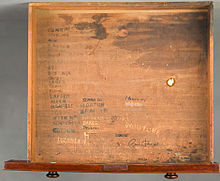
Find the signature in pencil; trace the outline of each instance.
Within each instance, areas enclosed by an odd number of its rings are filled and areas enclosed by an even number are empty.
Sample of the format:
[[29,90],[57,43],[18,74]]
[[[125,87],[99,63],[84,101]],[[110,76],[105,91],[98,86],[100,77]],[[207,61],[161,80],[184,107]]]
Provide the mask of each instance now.
[[159,143],[154,143],[147,140],[146,138],[144,139],[142,139],[138,140],[134,138],[130,140],[129,139],[128,146],[132,149],[134,149],[138,147],[142,147],[153,146],[157,146],[158,144]]

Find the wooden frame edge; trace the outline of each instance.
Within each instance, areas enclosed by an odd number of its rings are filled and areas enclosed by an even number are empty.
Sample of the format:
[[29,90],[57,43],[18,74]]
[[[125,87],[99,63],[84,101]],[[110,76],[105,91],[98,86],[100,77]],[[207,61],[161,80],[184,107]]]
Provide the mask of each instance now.
[[209,137],[208,143],[209,151],[209,159],[212,163],[214,159],[214,130],[213,123],[214,125],[213,112],[213,106],[214,108],[213,102],[214,98],[213,100],[213,77],[214,65],[213,67],[214,61],[213,54],[214,48],[213,44],[214,46],[213,28],[214,30],[213,23],[213,2],[211,2],[209,8],[209,20],[208,18],[209,24],[209,32],[208,39],[209,37],[208,50],[208,66],[209,64],[208,71],[208,81],[209,94],[208,92],[209,98],[208,96],[209,100],[209,123],[208,121],[209,131],[208,135]]
[[97,6],[105,7],[107,6],[116,7],[114,6],[126,7],[124,8],[129,7],[135,8],[136,7],[141,7],[146,6],[143,8],[147,9],[155,8],[176,8],[180,7],[181,9],[188,8],[206,8],[210,6],[211,3],[212,5],[212,1],[198,1],[178,2],[169,2],[163,1],[165,2],[37,2],[29,3],[29,6],[34,7],[43,7],[41,8],[47,7],[45,8],[54,7],[52,8],[59,6],[57,7],[66,6],[77,6],[80,8],[88,6],[91,7],[96,8],[94,9],[98,8]]
[[27,159],[30,160],[31,160],[31,140],[32,142],[31,135],[31,123],[32,117],[31,119],[32,113],[32,78],[32,70],[31,72],[32,66],[31,62],[32,56],[32,7],[30,6],[28,6],[28,99],[27,122]]
[[[99,173],[220,173],[219,167],[219,163],[201,164],[180,164],[158,165],[151,165],[137,164],[131,165],[133,164],[125,165],[126,167],[123,167],[124,165],[110,165],[109,170],[106,170],[106,165],[102,164],[66,164],[38,163],[29,163],[28,161],[24,160],[10,160],[5,162],[4,166],[4,170],[30,171],[49,171],[72,172],[83,172],[92,173],[90,172]],[[122,168],[128,168],[126,169],[120,169]]]
[[32,152],[34,151],[33,146],[34,146],[33,141],[33,134],[36,134],[34,125],[36,124],[35,121],[35,114],[33,110],[35,110],[34,106],[35,100],[35,87],[34,83],[35,55],[35,46],[34,48],[35,43],[35,39],[34,35],[36,36],[35,28],[37,28],[34,26],[35,24],[34,16],[35,12],[35,7],[32,7],[29,3],[28,8],[28,100],[27,125],[27,158],[29,161],[33,159],[33,154]]

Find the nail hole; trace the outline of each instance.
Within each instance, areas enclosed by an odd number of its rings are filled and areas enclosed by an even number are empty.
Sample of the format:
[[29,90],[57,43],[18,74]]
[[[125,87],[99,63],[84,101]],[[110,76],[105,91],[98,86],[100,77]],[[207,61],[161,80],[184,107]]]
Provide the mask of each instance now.
[[169,78],[167,81],[167,85],[170,87],[174,86],[175,82],[175,79],[173,78]]

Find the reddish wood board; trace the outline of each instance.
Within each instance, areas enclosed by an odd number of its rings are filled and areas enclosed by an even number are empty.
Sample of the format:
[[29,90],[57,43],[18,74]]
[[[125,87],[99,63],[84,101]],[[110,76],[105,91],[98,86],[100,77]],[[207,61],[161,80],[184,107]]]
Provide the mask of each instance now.
[[10,160],[5,162],[4,170],[9,170],[31,171],[50,171],[71,172],[90,172],[123,173],[218,173],[220,172],[219,168],[219,164],[215,163],[209,164],[182,164],[176,165],[178,164],[162,165],[144,165],[140,164],[136,165],[126,165],[128,166],[120,165],[111,165],[107,168],[106,165],[88,164],[62,164],[40,163],[31,163],[27,161],[23,160]]

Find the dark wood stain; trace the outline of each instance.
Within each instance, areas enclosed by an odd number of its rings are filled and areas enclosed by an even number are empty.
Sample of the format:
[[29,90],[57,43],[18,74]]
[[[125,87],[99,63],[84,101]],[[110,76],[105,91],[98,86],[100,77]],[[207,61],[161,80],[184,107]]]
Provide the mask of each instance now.
[[[208,17],[207,12],[201,12],[197,13],[184,13],[176,14],[175,16],[171,15],[152,15],[147,22],[143,22],[138,19],[135,19],[131,22],[126,23],[118,27],[118,30],[125,29],[128,31],[128,36],[124,38],[116,37],[113,45],[118,47],[132,52],[137,51],[143,55],[140,58],[136,59],[133,65],[139,66],[143,68],[147,68],[150,66],[155,69],[161,68],[161,66],[168,70],[177,69],[183,69],[193,67],[198,65],[198,63],[203,64],[200,66],[206,66],[207,53],[208,33],[207,22],[208,24]],[[190,64],[187,62],[191,60]]]
[[96,15],[92,16],[92,19],[96,21],[91,23],[85,22],[83,22],[75,24],[76,29],[81,30],[86,30],[90,29],[95,30],[95,36],[90,37],[92,38],[102,40],[106,39],[107,38],[107,34],[106,29],[101,23],[101,20],[107,17],[107,14],[103,14],[99,15]]

